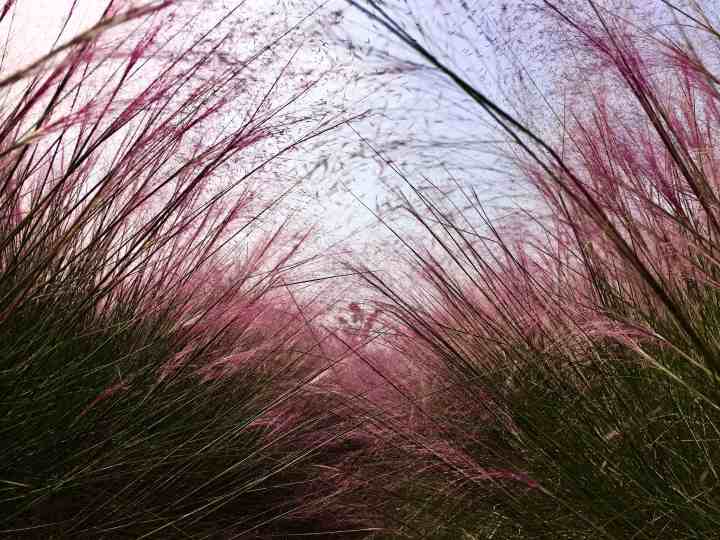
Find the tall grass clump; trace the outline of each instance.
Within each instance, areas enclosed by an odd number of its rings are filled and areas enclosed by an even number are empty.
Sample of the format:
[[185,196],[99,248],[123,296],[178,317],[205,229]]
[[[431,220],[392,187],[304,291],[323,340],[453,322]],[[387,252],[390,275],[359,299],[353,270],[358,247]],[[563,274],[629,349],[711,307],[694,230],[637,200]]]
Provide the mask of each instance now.
[[415,403],[432,421],[445,445],[428,445],[419,433],[400,459],[415,465],[422,454],[436,464],[382,485],[390,537],[443,538],[716,538],[719,524],[720,404],[719,280],[720,184],[716,138],[720,117],[716,54],[720,31],[696,2],[688,8],[662,1],[669,24],[649,26],[594,0],[567,5],[541,1],[536,7],[561,35],[561,53],[555,57],[570,74],[555,95],[569,96],[543,126],[510,112],[426,45],[432,35],[384,3],[371,1],[353,3],[455,85],[464,101],[487,113],[505,137],[503,150],[509,173],[521,174],[538,196],[535,207],[523,208],[513,223],[500,225],[484,211],[480,193],[459,181],[455,198],[409,184],[415,198],[404,206],[426,233],[420,242],[398,232],[408,251],[412,287],[403,287],[383,273],[360,267],[367,282],[386,298],[380,306],[406,344],[402,350],[435,373],[434,389]]
[[[280,228],[267,235],[254,226],[278,201],[263,201],[250,181],[254,173],[285,152],[331,127],[325,124],[255,164],[249,151],[280,133],[283,108],[301,95],[283,96],[283,106],[271,106],[272,83],[260,93],[262,101],[248,104],[248,72],[265,49],[242,61],[217,65],[215,56],[235,29],[223,28],[230,14],[198,38],[186,43],[168,15],[174,1],[165,1],[136,6],[110,2],[98,22],[24,67],[0,72],[0,453],[0,536],[46,538],[249,538],[277,532],[275,522],[300,505],[290,474],[314,449],[299,446],[299,437],[312,426],[313,412],[306,409],[308,421],[285,431],[268,421],[274,408],[289,402],[322,368],[324,359],[316,351],[319,338],[307,329],[321,309],[287,289],[304,238]],[[14,10],[11,0],[0,13],[5,24]]]

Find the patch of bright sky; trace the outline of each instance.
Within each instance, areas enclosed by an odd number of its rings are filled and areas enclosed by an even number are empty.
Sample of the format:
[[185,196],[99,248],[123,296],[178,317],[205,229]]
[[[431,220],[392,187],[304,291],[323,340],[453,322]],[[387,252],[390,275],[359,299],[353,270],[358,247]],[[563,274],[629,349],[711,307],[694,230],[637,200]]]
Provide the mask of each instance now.
[[[367,142],[417,183],[427,178],[449,193],[456,181],[465,187],[472,186],[498,215],[528,193],[525,186],[510,174],[493,152],[501,138],[474,103],[437,74],[417,67],[418,57],[387,37],[387,33],[343,0],[332,0],[322,4],[314,0],[246,0],[231,25],[232,38],[223,52],[228,63],[244,58],[302,20],[298,27],[259,62],[248,90],[248,105],[262,97],[291,57],[292,61],[269,98],[268,107],[280,104],[303,80],[318,79],[316,86],[283,114],[287,126],[265,152],[308,132],[322,122],[338,121],[367,112],[365,117],[343,126],[274,162],[258,174],[254,185],[270,198],[298,182],[267,227],[273,227],[292,212],[297,226],[317,225],[315,240],[319,252],[352,248],[379,265],[392,235],[377,223],[374,213],[384,215],[403,230],[412,230],[411,221],[401,219],[391,189],[406,188],[402,179],[376,155]],[[553,84],[563,75],[552,66],[563,64],[552,47],[562,36],[538,14],[534,3],[521,0],[415,0],[411,2],[384,2],[405,26],[436,54],[496,100],[540,129],[550,127],[546,99],[552,98]],[[44,52],[52,43],[72,0],[18,0],[12,23],[15,30],[6,66],[21,65],[23,60]],[[186,40],[198,35],[237,4],[231,1],[184,2],[175,21],[186,26]],[[69,36],[96,20],[106,2],[81,0],[65,34]],[[636,11],[660,9],[661,0],[617,1],[613,3]],[[251,167],[259,158],[234,163],[226,173],[231,176]]]
[[[436,171],[453,171],[453,163],[462,162],[465,170],[473,165],[468,155],[477,143],[479,120],[473,119],[470,125],[447,118],[448,108],[441,103],[450,87],[427,74],[414,78],[394,58],[403,56],[403,51],[381,36],[380,30],[342,0],[328,2],[314,12],[319,3],[305,0],[278,2],[251,0],[244,3],[230,48],[225,52],[229,58],[247,56],[307,15],[313,13],[275,54],[268,54],[264,81],[259,81],[248,102],[262,95],[287,59],[294,53],[287,85],[282,77],[270,101],[278,103],[302,76],[321,78],[314,90],[299,101],[292,117],[298,119],[304,114],[318,120],[322,108],[337,119],[368,112],[367,118],[353,122],[353,127],[386,157],[412,176],[419,170],[441,184]],[[335,131],[300,150],[287,155],[258,176],[271,196],[283,191],[291,181],[303,179],[284,203],[285,212],[292,211],[303,225],[318,224],[317,240],[324,249],[333,245],[369,247],[388,235],[376,223],[373,213],[387,213],[397,206],[387,188],[402,186],[402,180],[378,158],[350,127],[342,126]],[[107,2],[94,0],[19,0],[10,17],[11,33],[5,70],[18,67],[46,52],[54,43],[71,6],[76,5],[60,43],[97,21]],[[232,1],[181,4],[192,20],[186,39],[201,32],[236,5]],[[420,12],[435,18],[438,13],[431,3],[417,2]],[[447,129],[453,129],[458,137],[448,142]],[[300,133],[297,127],[288,134],[288,140]],[[373,57],[372,52],[383,51],[383,56]],[[188,22],[181,14],[176,21]],[[357,196],[372,212],[358,203]]]
[[[37,58],[49,51],[58,36],[72,4],[72,0],[32,0],[32,2],[17,0],[2,28],[2,39],[7,39],[6,54],[3,71],[11,71],[26,65],[29,61]],[[69,21],[64,35],[66,39],[88,28],[98,20],[105,7],[105,3],[96,1],[79,1],[73,16]]]

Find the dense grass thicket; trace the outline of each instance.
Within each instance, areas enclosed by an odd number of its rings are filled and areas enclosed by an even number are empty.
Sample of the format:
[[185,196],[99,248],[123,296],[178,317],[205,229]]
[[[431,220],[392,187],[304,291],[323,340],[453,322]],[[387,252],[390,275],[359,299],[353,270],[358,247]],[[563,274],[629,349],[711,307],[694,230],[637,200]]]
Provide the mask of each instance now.
[[[245,75],[253,61],[215,64],[227,19],[179,48],[167,33],[173,1],[133,5],[110,2],[98,23],[23,68],[0,71],[0,536],[11,538],[188,538],[663,539],[720,538],[720,155],[715,141],[720,127],[719,27],[700,5],[661,2],[663,25],[641,24],[607,2],[539,3],[536,11],[563,34],[557,60],[572,75],[558,82],[563,114],[548,101],[550,121],[527,118],[499,103],[434,48],[421,24],[408,24],[406,7],[368,0],[351,6],[454,86],[467,102],[496,124],[507,173],[525,180],[536,202],[501,225],[489,215],[471,179],[455,179],[457,190],[449,195],[431,178],[416,184],[381,151],[376,155],[407,184],[401,206],[417,227],[393,230],[401,250],[387,248],[386,268],[372,267],[349,255],[343,275],[324,280],[302,273],[309,263],[323,262],[304,248],[310,234],[285,222],[268,232],[262,217],[282,206],[282,197],[260,198],[252,175],[339,125],[324,123],[250,168],[255,148],[298,120],[282,116],[286,105],[267,107],[268,95],[282,87],[282,75],[250,105]],[[15,1],[0,9],[0,25],[12,16]]]

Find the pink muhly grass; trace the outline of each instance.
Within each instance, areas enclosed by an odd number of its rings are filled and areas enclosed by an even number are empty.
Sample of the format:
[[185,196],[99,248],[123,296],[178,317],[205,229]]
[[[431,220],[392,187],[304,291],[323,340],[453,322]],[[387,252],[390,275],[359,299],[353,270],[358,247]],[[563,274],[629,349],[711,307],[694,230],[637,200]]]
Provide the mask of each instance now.
[[[649,68],[639,65],[644,61],[636,49],[628,53],[621,49],[607,51],[601,48],[601,53],[610,56],[610,66],[628,86],[641,104],[644,116],[627,117],[605,98],[595,99],[597,106],[591,119],[579,112],[568,128],[573,145],[568,145],[564,160],[579,170],[583,170],[596,201],[633,247],[634,254],[674,300],[670,311],[678,309],[689,281],[709,283],[714,280],[716,261],[715,247],[718,180],[715,164],[716,157],[711,144],[717,97],[717,93],[703,90],[705,75],[698,71],[692,74],[678,66],[679,49],[674,48],[672,62],[666,69],[675,70],[677,85],[667,90],[654,81],[657,77]],[[555,210],[571,228],[581,246],[587,241],[593,243],[593,257],[604,256],[603,269],[616,273],[609,278],[641,287],[645,285],[625,270],[624,257],[603,234],[586,233],[584,210],[573,205],[555,206]],[[637,69],[625,72],[626,53],[635,55]],[[558,193],[557,189],[533,174],[538,184]],[[692,322],[694,315],[690,312],[680,316]],[[666,49],[660,46],[659,64]],[[655,308],[665,310],[669,307],[666,303]],[[652,55],[651,51],[643,51],[644,56]]]
[[81,411],[79,415],[80,417],[84,416],[87,412],[99,403],[106,400],[111,397],[123,391],[128,389],[130,387],[124,382],[119,380],[119,382],[109,387],[101,392],[86,408]]
[[[555,193],[554,201],[572,208],[572,218],[582,217],[581,223],[591,223],[601,231],[611,249],[642,286],[667,315],[669,324],[677,327],[691,346],[696,349],[713,372],[719,371],[713,345],[706,341],[680,299],[649,260],[643,254],[642,237],[629,213],[635,210],[621,198],[611,201],[598,195],[598,185],[588,182],[581,169],[574,167],[572,158],[568,160],[546,140],[532,131],[445,65],[420,44],[397,30],[387,12],[372,2],[372,15],[390,31],[396,34],[451,80],[481,107],[489,113],[545,179],[541,182]],[[707,228],[703,232],[710,240],[718,234],[717,197],[682,137],[682,131],[674,134],[671,108],[660,95],[662,87],[652,78],[653,65],[634,39],[634,35],[619,18],[611,18],[594,3],[589,6],[597,24],[593,26],[571,16],[548,1],[547,6],[579,34],[579,41],[604,61],[597,66],[600,71],[607,68],[621,89],[621,103],[635,103],[637,112],[651,128],[658,145],[666,153],[672,172],[688,189],[688,193],[700,209]],[[663,210],[646,198],[640,202],[653,210]],[[613,193],[614,183],[603,184],[605,193]],[[582,144],[582,140],[569,139],[572,144]],[[585,161],[597,170],[597,162]],[[687,230],[692,234],[692,226]]]
[[[568,525],[553,525],[550,534],[616,538],[632,535],[669,538],[683,534],[712,534],[705,506],[715,497],[695,485],[703,465],[687,476],[676,475],[692,454],[710,463],[718,457],[694,436],[682,443],[674,436],[662,443],[660,411],[675,411],[687,423],[717,416],[717,246],[720,203],[714,140],[718,116],[713,71],[685,36],[685,26],[673,26],[668,34],[642,30],[593,1],[577,12],[549,1],[543,4],[570,33],[559,38],[595,71],[566,80],[557,95],[574,97],[561,105],[556,131],[544,134],[532,130],[425,47],[426,35],[417,39],[395,19],[390,8],[370,0],[359,7],[451,81],[490,116],[512,143],[506,158],[538,193],[538,208],[517,214],[530,223],[520,236],[500,229],[485,213],[477,192],[457,186],[468,207],[455,218],[441,206],[454,201],[435,201],[403,176],[419,203],[405,208],[427,234],[416,243],[406,234],[400,239],[411,254],[405,288],[360,264],[355,269],[385,299],[384,312],[406,337],[426,345],[448,385],[434,400],[445,427],[419,448],[469,474],[473,467],[462,459],[467,447],[477,479],[505,478],[522,482],[548,497],[511,497],[495,502],[513,515],[507,522],[524,538],[547,532],[548,511]],[[668,503],[666,522],[656,523],[659,499],[648,495],[648,486],[657,486],[665,497],[685,488],[699,498],[684,513]],[[677,8],[677,15],[689,18],[716,47],[718,33],[703,16],[694,17]],[[468,422],[457,418],[468,408]],[[483,416],[479,401],[489,405]],[[486,435],[493,443],[480,446]]]
[[[239,71],[216,80],[202,81],[193,89],[193,73],[201,67],[204,58],[186,66],[177,58],[135,97],[125,98],[125,88],[134,73],[134,65],[145,55],[153,56],[157,28],[132,47],[126,64],[115,80],[104,81],[102,89],[83,104],[80,88],[92,81],[81,66],[94,67],[94,54],[82,56],[90,45],[80,40],[79,53],[67,46],[71,61],[54,69],[49,76],[39,75],[28,87],[24,107],[5,121],[6,129],[20,134],[23,119],[34,121],[31,110],[45,105],[31,138],[5,144],[5,152],[18,154],[14,166],[6,154],[10,172],[24,166],[27,176],[7,174],[5,184],[14,183],[4,205],[16,221],[4,240],[4,246],[22,237],[22,257],[28,259],[50,245],[45,261],[62,256],[67,259],[64,267],[93,249],[98,253],[101,246],[116,276],[157,259],[169,260],[162,254],[177,250],[177,260],[181,260],[183,249],[198,262],[226,244],[244,228],[229,232],[249,203],[248,191],[237,193],[249,175],[243,176],[232,185],[219,190],[210,190],[210,179],[235,155],[266,137],[267,133],[249,123],[195,150],[191,158],[179,164],[174,157],[190,135],[206,133],[209,123],[237,98],[229,88]],[[25,286],[37,277],[32,270],[5,295],[7,311],[28,294]],[[110,138],[123,136],[108,166],[100,166],[98,156]],[[78,76],[75,89],[60,99],[46,97],[51,90],[63,78],[61,89]],[[31,142],[43,153],[37,162],[25,162]],[[71,135],[77,139],[68,163],[66,141]],[[74,91],[74,112],[63,111]],[[38,230],[41,216],[46,216],[48,228]],[[114,279],[109,272],[100,283]],[[60,119],[51,119],[57,112],[63,115]],[[57,174],[58,181],[47,181]],[[20,193],[27,202],[20,203]],[[108,60],[101,56],[100,65]],[[87,183],[89,173],[94,179]]]
[[[26,67],[0,77],[0,91],[10,104],[0,116],[0,325],[3,331],[3,389],[9,392],[5,427],[13,444],[2,449],[10,476],[30,476],[44,494],[52,492],[52,503],[23,491],[1,519],[0,530],[11,532],[37,526],[52,535],[114,534],[119,531],[135,536],[164,534],[177,526],[198,535],[226,528],[238,531],[266,526],[268,499],[285,508],[291,494],[282,500],[257,494],[256,488],[300,462],[306,453],[288,459],[280,448],[285,433],[274,431],[262,438],[262,422],[293,399],[329,360],[317,351],[318,337],[309,329],[323,309],[294,293],[288,283],[298,282],[299,256],[311,232],[293,234],[287,221],[263,237],[258,226],[290,190],[271,199],[250,183],[253,176],[283,154],[333,128],[328,123],[254,160],[256,149],[280,136],[285,108],[302,94],[284,96],[280,107],[272,103],[282,73],[259,103],[248,105],[244,79],[258,58],[232,64],[210,77],[206,72],[224,39],[220,25],[181,49],[167,35],[166,19],[146,19],[174,2],[153,2],[139,8],[113,3],[97,24]],[[249,113],[228,124],[217,121],[238,108]],[[119,24],[133,20],[141,26],[128,33]],[[244,260],[235,253],[247,242],[252,244]],[[98,496],[101,483],[112,495]],[[226,176],[230,167],[244,171]]]
[[[214,267],[206,266],[201,273],[196,271],[159,304],[155,309],[172,313],[172,318],[177,321],[172,331],[176,342],[186,344],[162,371],[161,379],[185,363],[195,360],[201,350],[207,365],[197,372],[207,379],[219,376],[221,372],[227,375],[244,367],[256,366],[292,350],[296,341],[307,334],[306,321],[296,313],[292,303],[280,286],[283,266],[294,252],[291,248],[263,272],[260,262],[270,263],[272,254],[267,251],[269,244],[261,245],[248,260],[245,267],[234,267],[228,264],[220,264]],[[276,243],[273,237],[268,242]]]

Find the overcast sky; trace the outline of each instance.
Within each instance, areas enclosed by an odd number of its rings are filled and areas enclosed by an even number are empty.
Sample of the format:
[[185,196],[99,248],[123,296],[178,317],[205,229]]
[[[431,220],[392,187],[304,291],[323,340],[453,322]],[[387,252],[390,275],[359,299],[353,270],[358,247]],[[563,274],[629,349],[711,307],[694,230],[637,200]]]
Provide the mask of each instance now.
[[[414,61],[418,58],[381,37],[382,31],[359,12],[349,9],[345,0],[331,0],[302,24],[262,69],[265,80],[258,81],[255,96],[265,91],[291,54],[295,54],[288,84],[310,72],[324,75],[316,89],[297,104],[297,116],[307,113],[317,119],[324,111],[341,119],[370,110],[370,115],[352,126],[415,181],[421,182],[423,176],[446,187],[452,178],[476,188],[499,213],[514,201],[525,201],[525,188],[510,175],[497,172],[491,144],[497,138],[478,109],[446,81],[427,71],[392,70],[404,64],[383,57],[388,55]],[[546,26],[525,0],[411,0],[388,2],[410,29],[422,29],[426,44],[441,57],[500,102],[524,106],[516,112],[539,120],[548,117],[543,101],[552,88],[558,62],[540,43],[556,39],[557,29]],[[283,205],[278,219],[293,211],[298,225],[319,224],[317,239],[319,251],[335,244],[357,229],[364,231],[339,245],[356,248],[372,260],[378,240],[391,237],[356,200],[357,196],[374,211],[386,211],[395,205],[387,186],[402,186],[402,182],[349,127],[344,126],[304,151],[292,153],[257,176],[270,193],[278,193],[294,181],[303,180]],[[320,0],[247,0],[238,12],[227,57],[242,58],[311,13]],[[4,69],[14,68],[45,52],[52,44],[73,0],[18,0],[12,16],[12,36]],[[190,22],[188,36],[201,32],[236,4],[231,0],[192,0],[180,4],[176,24]],[[104,0],[79,0],[63,40],[95,22],[105,6]],[[607,0],[640,11],[658,9],[662,0]],[[277,99],[292,89],[281,86]]]
[[[376,54],[380,51],[403,55],[403,50],[380,38],[379,29],[360,13],[349,9],[344,0],[330,2],[306,21],[276,58],[276,66],[268,66],[266,86],[272,82],[274,71],[298,47],[294,61],[295,76],[307,67],[325,76],[315,91],[298,104],[298,111],[305,107],[317,114],[323,107],[339,118],[370,111],[370,116],[353,124],[354,129],[417,180],[418,170],[441,184],[448,179],[436,177],[463,161],[467,167],[468,158],[479,135],[480,123],[448,120],[449,109],[442,104],[451,87],[435,78],[387,71],[394,65]],[[279,193],[290,182],[305,178],[286,201],[280,214],[294,212],[296,222],[304,225],[319,224],[317,239],[322,249],[340,242],[340,247],[371,251],[381,238],[391,237],[356,199],[360,199],[374,211],[387,210],[395,205],[386,185],[401,186],[402,182],[349,127],[342,127],[305,152],[298,152],[267,168],[266,184]],[[18,0],[10,18],[11,32],[5,70],[17,68],[48,51],[55,41],[73,0]],[[237,31],[228,53],[243,57],[313,11],[314,3],[308,0],[287,1],[247,0],[238,15]],[[235,3],[228,1],[184,2],[177,21],[182,22],[184,16],[194,17],[190,28],[199,33],[223,16]],[[104,0],[79,0],[60,43],[97,21],[106,4]],[[465,147],[437,144],[444,139],[467,139]],[[433,1],[416,3],[420,11],[432,10]],[[356,230],[361,231],[348,241],[342,240]],[[449,125],[454,127],[451,138],[447,131]],[[265,91],[260,83],[258,92]]]

